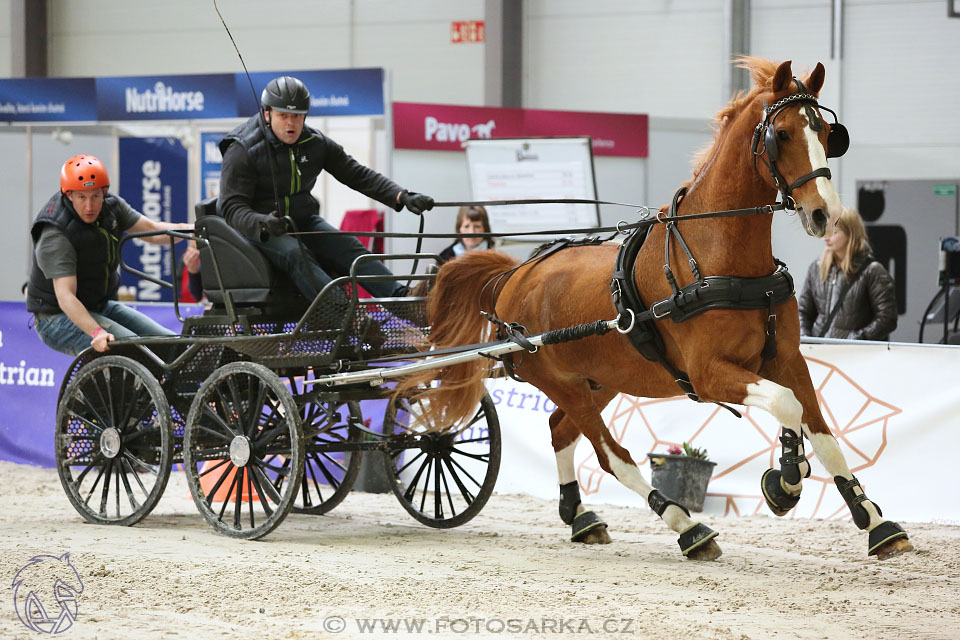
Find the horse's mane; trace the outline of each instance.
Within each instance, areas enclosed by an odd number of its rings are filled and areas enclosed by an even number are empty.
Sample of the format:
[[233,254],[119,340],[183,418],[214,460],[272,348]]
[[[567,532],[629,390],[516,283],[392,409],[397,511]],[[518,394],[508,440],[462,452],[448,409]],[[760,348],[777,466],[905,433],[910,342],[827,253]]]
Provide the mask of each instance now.
[[749,70],[755,86],[746,91],[740,91],[731,99],[730,103],[716,114],[712,123],[714,138],[712,142],[694,155],[693,162],[694,166],[693,177],[686,185],[692,184],[705,167],[727,131],[728,126],[758,94],[769,91],[772,87],[772,80],[780,62],[753,56],[740,56],[735,59],[735,66]]

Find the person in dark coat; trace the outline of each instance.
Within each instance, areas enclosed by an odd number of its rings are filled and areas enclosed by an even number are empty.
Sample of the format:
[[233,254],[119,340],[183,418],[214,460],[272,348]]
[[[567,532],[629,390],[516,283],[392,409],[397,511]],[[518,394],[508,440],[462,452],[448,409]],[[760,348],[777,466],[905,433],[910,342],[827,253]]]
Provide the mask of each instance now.
[[[34,245],[33,261],[26,292],[26,309],[34,314],[36,332],[46,345],[68,355],[76,355],[91,346],[98,352],[108,351],[114,339],[146,335],[169,335],[173,333],[148,317],[116,301],[120,282],[118,242],[124,232],[143,232],[175,229],[192,230],[193,224],[155,221],[134,210],[120,197],[109,193],[109,176],[102,162],[92,155],[78,155],[69,159],[61,169],[60,188],[41,209],[33,222],[31,234]],[[166,235],[141,238],[146,242],[165,245],[170,241]]]
[[[455,228],[457,233],[491,233],[487,210],[482,206],[464,206],[459,209]],[[459,239],[444,249],[439,254],[442,263],[446,262],[471,250],[479,248],[493,249],[492,240],[479,237],[467,237]]]
[[802,336],[886,341],[897,326],[897,305],[894,282],[885,268],[873,258],[862,219],[855,210],[844,208],[833,235],[825,240],[826,247],[820,259],[810,265],[799,301],[799,312]]
[[[260,97],[266,128],[257,113],[230,133],[218,144],[223,155],[218,210],[228,223],[251,240],[275,266],[289,275],[303,295],[311,300],[336,276],[347,275],[354,260],[368,252],[355,236],[340,232],[319,216],[319,202],[310,194],[319,174],[325,170],[343,184],[397,211],[405,208],[418,215],[432,208],[434,201],[428,196],[405,190],[384,176],[356,161],[337,143],[318,130],[304,124],[310,105],[310,93],[301,81],[287,75],[270,80]],[[364,287],[377,297],[406,295],[406,287],[396,280],[364,281]],[[379,261],[367,261],[357,270],[360,275],[392,276],[391,272]],[[328,231],[337,233],[302,236],[298,239],[286,234],[291,230],[286,218],[290,218],[299,232]],[[280,211],[276,211],[274,189],[278,190]]]

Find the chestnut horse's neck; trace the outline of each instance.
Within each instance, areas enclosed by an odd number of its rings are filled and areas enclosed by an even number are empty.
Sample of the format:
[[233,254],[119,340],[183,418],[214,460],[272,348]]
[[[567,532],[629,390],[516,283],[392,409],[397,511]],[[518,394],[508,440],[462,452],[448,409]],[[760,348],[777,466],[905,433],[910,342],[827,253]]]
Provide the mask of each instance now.
[[[748,108],[728,125],[715,144],[713,152],[689,186],[688,191],[679,208],[679,215],[745,208],[775,203],[777,192],[765,175],[761,175],[754,166],[751,144],[756,119]],[[772,214],[752,214],[732,217],[692,221],[677,225],[705,275],[725,275],[760,276],[769,274],[774,268],[771,239]],[[675,251],[678,247],[674,241],[671,253],[671,262],[686,263],[686,256]],[[760,164],[759,171],[766,170]]]

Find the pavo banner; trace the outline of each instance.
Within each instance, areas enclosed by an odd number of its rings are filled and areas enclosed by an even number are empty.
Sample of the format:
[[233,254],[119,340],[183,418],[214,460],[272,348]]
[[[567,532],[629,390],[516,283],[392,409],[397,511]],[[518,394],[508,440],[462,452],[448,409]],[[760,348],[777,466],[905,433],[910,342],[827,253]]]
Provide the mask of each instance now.
[[[188,153],[177,138],[137,138],[129,137],[119,139],[119,195],[135,210],[155,221],[172,222],[188,222]],[[172,282],[169,244],[158,245],[135,238],[124,245],[122,256],[125,264],[156,279]],[[172,290],[128,272],[121,270],[120,300],[135,300],[145,302],[169,302],[173,300]]]

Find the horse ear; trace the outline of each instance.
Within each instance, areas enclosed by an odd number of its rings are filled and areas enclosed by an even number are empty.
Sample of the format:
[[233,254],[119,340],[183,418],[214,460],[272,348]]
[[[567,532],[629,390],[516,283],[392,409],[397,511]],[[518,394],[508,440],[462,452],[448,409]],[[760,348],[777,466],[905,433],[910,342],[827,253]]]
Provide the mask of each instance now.
[[780,64],[772,80],[772,90],[774,94],[778,94],[787,90],[790,86],[793,76],[791,68],[791,61],[788,60]]
[[63,554],[59,557],[60,562],[61,561],[70,563],[69,562],[70,554],[71,553],[67,552]]
[[805,83],[808,92],[814,95],[818,95],[823,86],[825,71],[823,64],[818,62],[815,68]]

